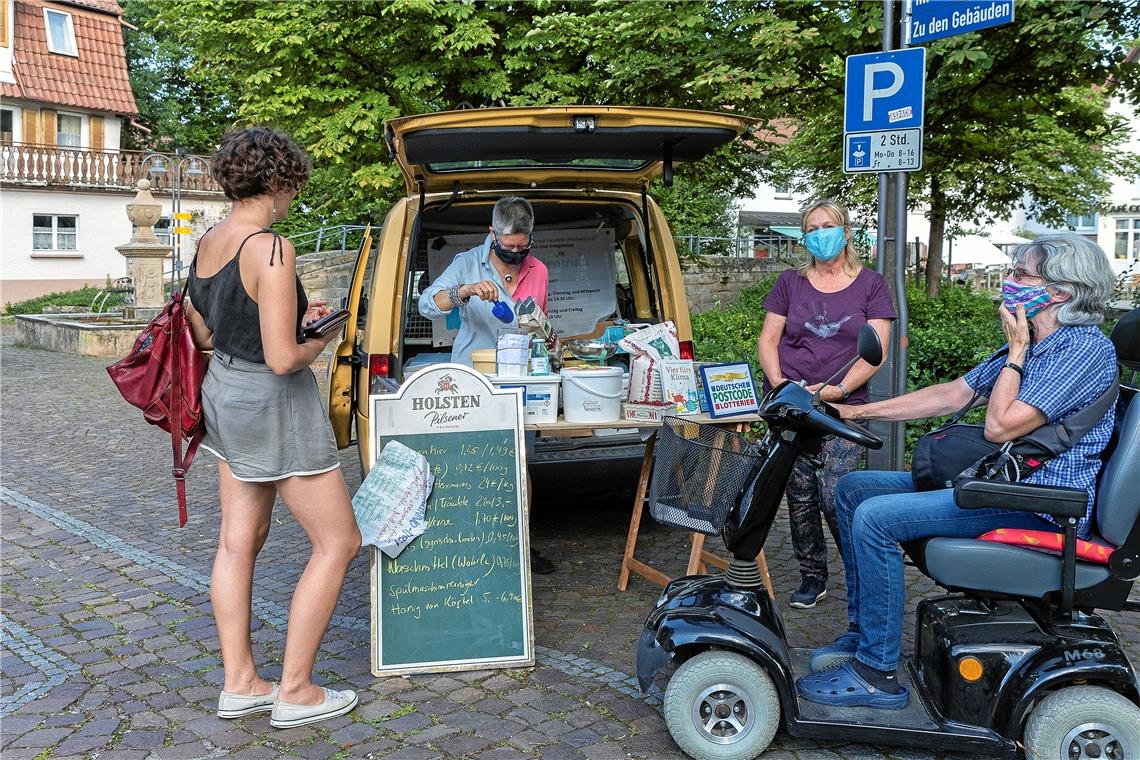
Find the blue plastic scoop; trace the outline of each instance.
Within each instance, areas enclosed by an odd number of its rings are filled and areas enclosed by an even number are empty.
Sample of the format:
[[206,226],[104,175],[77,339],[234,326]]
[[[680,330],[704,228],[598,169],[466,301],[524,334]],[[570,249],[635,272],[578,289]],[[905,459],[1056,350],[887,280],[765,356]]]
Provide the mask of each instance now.
[[514,314],[511,308],[507,303],[498,300],[493,302],[492,313],[495,317],[506,324],[510,324],[514,319]]

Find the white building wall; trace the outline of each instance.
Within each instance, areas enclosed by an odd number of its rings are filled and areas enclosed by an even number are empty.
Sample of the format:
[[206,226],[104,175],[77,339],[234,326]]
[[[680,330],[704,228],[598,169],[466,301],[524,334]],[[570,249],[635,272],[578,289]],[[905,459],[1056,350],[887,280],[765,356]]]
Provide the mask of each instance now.
[[[0,195],[0,254],[3,264],[0,274],[0,301],[8,303],[56,291],[78,288],[85,284],[102,285],[107,280],[126,276],[126,260],[114,247],[128,242],[132,235],[132,225],[126,214],[126,204],[132,202],[133,194],[125,192],[86,192],[26,189],[18,187],[5,187]],[[33,216],[37,214],[77,216],[76,250],[72,251],[33,251]],[[224,215],[228,203],[223,199],[182,198],[182,210],[191,212],[200,211],[194,222],[194,235],[183,241],[182,251],[185,266],[193,255],[193,240]],[[163,214],[169,216],[171,212],[170,198],[156,198],[163,204]]]
[[798,213],[810,196],[805,194],[799,195],[794,194],[783,188],[776,188],[767,184],[762,184],[757,187],[754,197],[746,199],[740,199],[738,203],[740,211],[754,211],[792,213]]
[[[1140,177],[1113,176],[1107,212],[1096,215],[1091,224],[1075,224],[1073,230],[1094,240],[1105,252],[1114,271],[1118,274],[1132,267],[1134,272],[1140,272],[1140,264],[1135,263],[1140,259]],[[1140,155],[1140,113],[1125,103],[1114,100],[1109,105],[1110,112],[1124,116],[1129,119],[1131,129],[1128,142],[1121,146],[1123,150]],[[1062,230],[1050,228],[1028,219],[1024,211],[1020,211],[1012,217],[1014,224],[1037,234]],[[1071,221],[1091,221],[1075,219]]]

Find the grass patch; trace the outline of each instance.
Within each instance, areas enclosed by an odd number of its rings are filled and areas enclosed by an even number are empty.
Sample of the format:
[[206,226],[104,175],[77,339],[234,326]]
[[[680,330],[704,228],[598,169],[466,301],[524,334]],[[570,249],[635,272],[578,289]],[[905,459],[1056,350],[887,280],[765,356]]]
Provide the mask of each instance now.
[[[50,306],[67,306],[90,307],[95,299],[106,287],[97,287],[91,286],[75,290],[50,293],[33,299],[6,304],[4,308],[4,315],[11,316],[22,314],[41,314],[44,308]],[[103,307],[103,311],[114,311],[125,302],[125,294],[119,293],[113,293],[107,299]]]

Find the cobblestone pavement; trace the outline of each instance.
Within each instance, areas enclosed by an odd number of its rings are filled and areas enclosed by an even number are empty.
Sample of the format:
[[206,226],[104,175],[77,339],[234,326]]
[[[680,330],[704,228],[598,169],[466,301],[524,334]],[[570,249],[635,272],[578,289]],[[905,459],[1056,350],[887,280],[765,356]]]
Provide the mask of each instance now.
[[[207,591],[218,520],[213,459],[205,452],[195,464],[188,483],[190,523],[179,530],[169,475],[169,443],[118,397],[99,360],[23,349],[9,344],[0,353],[2,388],[0,518],[2,522],[2,658],[0,748],[5,759],[86,758],[387,758],[394,760],[471,757],[486,760],[587,758],[593,760],[684,757],[668,736],[655,698],[642,698],[632,677],[635,639],[659,589],[635,576],[625,594],[614,589],[632,502],[628,484],[608,495],[581,500],[538,490],[532,522],[534,541],[560,565],[555,575],[534,577],[536,668],[375,679],[369,672],[368,565],[365,552],[355,561],[316,665],[324,684],[348,684],[361,692],[361,705],[351,714],[309,727],[274,731],[264,714],[230,722],[213,715],[222,674]],[[307,557],[307,541],[280,505],[254,581],[254,651],[266,677],[279,677],[289,595]],[[780,733],[765,759],[935,758],[932,752],[801,741]],[[783,610],[792,646],[817,646],[830,640],[843,624],[844,598],[841,579],[815,611]],[[681,573],[686,549],[684,535],[645,520],[638,553],[668,572]],[[785,523],[780,523],[767,546],[771,572],[783,601],[797,582]],[[1137,620],[1118,616],[1115,622],[1133,657],[1140,653]],[[355,449],[342,458],[351,489],[360,482]],[[913,572],[908,575],[911,599],[932,588]],[[835,557],[832,576],[842,577]]]

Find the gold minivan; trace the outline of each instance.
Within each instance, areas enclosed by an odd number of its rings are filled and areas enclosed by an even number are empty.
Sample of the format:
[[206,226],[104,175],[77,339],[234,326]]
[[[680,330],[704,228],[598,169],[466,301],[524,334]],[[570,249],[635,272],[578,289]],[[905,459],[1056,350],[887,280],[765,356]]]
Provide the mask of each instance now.
[[[368,394],[389,391],[417,368],[447,358],[455,326],[423,318],[417,309],[419,295],[458,251],[483,241],[497,198],[520,194],[533,204],[535,215],[534,251],[551,269],[551,307],[570,329],[560,337],[596,336],[616,318],[642,324],[673,320],[684,357],[692,358],[692,335],[682,275],[668,222],[646,189],[657,175],[671,183],[674,164],[698,160],[742,134],[751,122],[746,118],[700,111],[638,107],[558,106],[459,110],[399,118],[385,124],[385,139],[406,180],[407,196],[393,205],[374,243],[368,234],[360,250],[346,303],[353,315],[330,363],[329,413],[340,449],[351,444],[354,423],[364,469],[373,461],[368,438]],[[611,436],[538,437],[533,463],[573,461],[586,466],[623,457],[641,459],[640,436],[616,429]]]

